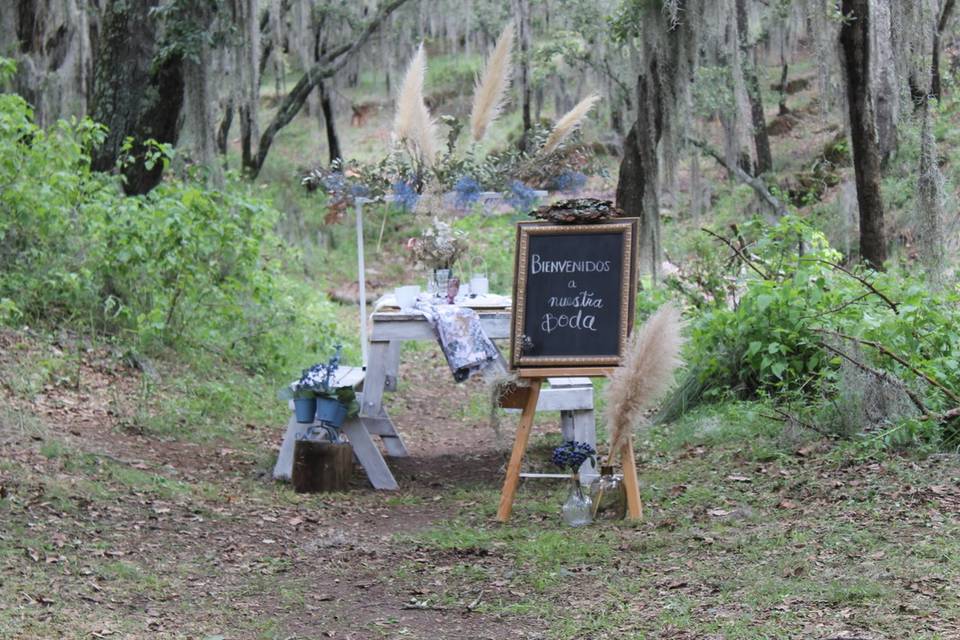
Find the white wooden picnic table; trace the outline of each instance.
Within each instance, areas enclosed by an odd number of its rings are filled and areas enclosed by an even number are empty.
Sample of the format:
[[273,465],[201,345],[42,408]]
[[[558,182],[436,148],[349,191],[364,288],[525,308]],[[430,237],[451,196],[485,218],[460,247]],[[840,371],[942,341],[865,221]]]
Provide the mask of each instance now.
[[[374,488],[390,490],[399,487],[373,438],[379,436],[389,457],[405,457],[409,455],[402,438],[384,407],[384,393],[397,391],[402,342],[409,340],[436,340],[436,334],[422,312],[386,308],[380,301],[371,317],[368,351],[368,365],[365,372],[361,368],[343,367],[338,371],[339,386],[358,386],[359,416],[345,422],[343,430]],[[565,438],[596,444],[592,386],[588,378],[551,379],[551,388],[543,391],[538,402],[538,411],[561,411],[561,423]],[[292,414],[273,474],[274,478],[287,480],[291,477],[295,441],[310,425],[298,424]],[[483,329],[492,340],[509,339],[511,315],[509,307],[476,309]],[[580,472],[585,483],[597,474],[588,461]],[[525,474],[532,477],[553,477],[557,474]],[[497,366],[506,369],[506,362],[499,356]]]

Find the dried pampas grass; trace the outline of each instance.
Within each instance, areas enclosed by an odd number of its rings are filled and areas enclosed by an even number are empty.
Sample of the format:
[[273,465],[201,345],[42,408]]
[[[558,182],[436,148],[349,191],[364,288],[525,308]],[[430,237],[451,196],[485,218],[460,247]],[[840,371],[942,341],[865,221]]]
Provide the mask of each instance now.
[[471,135],[475,142],[479,142],[484,136],[488,127],[501,113],[511,74],[511,54],[514,33],[512,23],[508,23],[499,37],[493,50],[488,58],[484,69],[477,81],[470,118]]
[[606,390],[606,415],[610,438],[610,461],[614,459],[632,435],[633,428],[642,419],[644,410],[670,388],[674,381],[674,372],[683,362],[680,353],[684,340],[681,334],[683,323],[680,312],[676,307],[668,304],[660,308],[633,336],[628,346],[623,365],[615,371]]
[[394,136],[397,142],[403,144],[415,159],[424,165],[432,165],[436,158],[438,143],[437,127],[424,101],[423,89],[426,72],[426,54],[422,42],[415,55],[409,64],[399,91],[394,126]]
[[558,120],[543,146],[540,153],[545,156],[553,151],[575,130],[580,127],[585,116],[600,99],[600,95],[594,94],[582,100],[563,116]]

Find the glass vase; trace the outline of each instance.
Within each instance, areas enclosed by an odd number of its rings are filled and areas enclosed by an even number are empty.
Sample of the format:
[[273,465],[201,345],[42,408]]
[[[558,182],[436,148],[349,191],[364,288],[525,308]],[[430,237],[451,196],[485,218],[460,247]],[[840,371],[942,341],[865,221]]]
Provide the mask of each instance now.
[[433,269],[433,280],[436,290],[436,296],[441,297],[446,297],[448,288],[449,281],[452,275],[452,269],[447,268],[443,269]]
[[592,515],[595,520],[615,520],[624,519],[626,515],[627,503],[625,486],[621,475],[614,474],[613,466],[603,465],[601,469],[601,474],[590,483],[589,494],[592,504]]
[[564,522],[570,526],[576,527],[588,525],[593,521],[592,514],[592,505],[591,498],[585,494],[581,485],[578,475],[573,475],[570,490],[568,497],[562,508],[562,515]]

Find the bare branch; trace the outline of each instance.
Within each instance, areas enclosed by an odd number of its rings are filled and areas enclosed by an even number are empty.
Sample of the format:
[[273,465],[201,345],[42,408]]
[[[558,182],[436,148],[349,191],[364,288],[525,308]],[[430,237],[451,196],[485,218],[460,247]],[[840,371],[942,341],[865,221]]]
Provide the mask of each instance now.
[[710,156],[741,181],[749,186],[765,201],[773,208],[777,216],[782,217],[790,214],[787,208],[779,199],[770,192],[766,185],[760,178],[752,176],[738,166],[732,165],[718,152],[706,142],[688,136],[687,140]]
[[734,251],[739,258],[748,266],[764,279],[767,280],[771,279],[769,275],[765,273],[744,253],[736,246],[726,238],[706,228],[701,228],[702,231],[726,244],[730,249]]
[[333,76],[348,63],[352,57],[380,27],[385,19],[409,0],[390,0],[381,6],[377,12],[367,23],[363,30],[352,42],[344,44],[324,54],[302,77],[284,98],[275,116],[262,134],[257,152],[251,166],[245,167],[251,178],[255,178],[262,167],[277,132],[291,122],[303,106],[312,90],[323,80]]
[[801,261],[816,262],[822,263],[842,272],[861,283],[865,287],[884,301],[891,309],[895,314],[899,314],[898,303],[894,301],[874,287],[874,285],[862,277],[854,273],[841,265],[819,258],[811,258],[801,257]]

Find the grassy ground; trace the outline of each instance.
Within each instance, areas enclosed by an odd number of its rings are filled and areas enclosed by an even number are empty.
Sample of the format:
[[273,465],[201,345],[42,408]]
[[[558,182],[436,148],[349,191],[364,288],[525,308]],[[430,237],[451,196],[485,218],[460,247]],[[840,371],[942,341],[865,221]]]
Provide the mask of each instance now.
[[[512,521],[503,527],[493,521],[505,457],[480,411],[481,385],[454,386],[435,348],[412,349],[405,355],[401,389],[390,405],[414,457],[392,462],[403,488],[394,494],[367,490],[361,476],[344,495],[302,496],[266,479],[281,432],[282,407],[264,397],[260,413],[210,404],[205,414],[194,391],[157,383],[144,410],[129,408],[140,399],[141,376],[95,345],[78,357],[79,390],[56,378],[58,368],[37,367],[63,349],[40,337],[6,331],[0,358],[0,439],[4,452],[0,470],[0,637],[340,638],[957,638],[960,621],[960,489],[956,456],[875,460],[853,447],[783,433],[756,405],[726,405],[647,434],[639,445],[645,521],[568,529],[558,521],[565,486],[530,480],[521,489]],[[543,468],[557,439],[555,422],[540,423],[528,465]],[[154,422],[172,406],[189,412],[183,423]],[[161,381],[178,373],[160,368]]]

